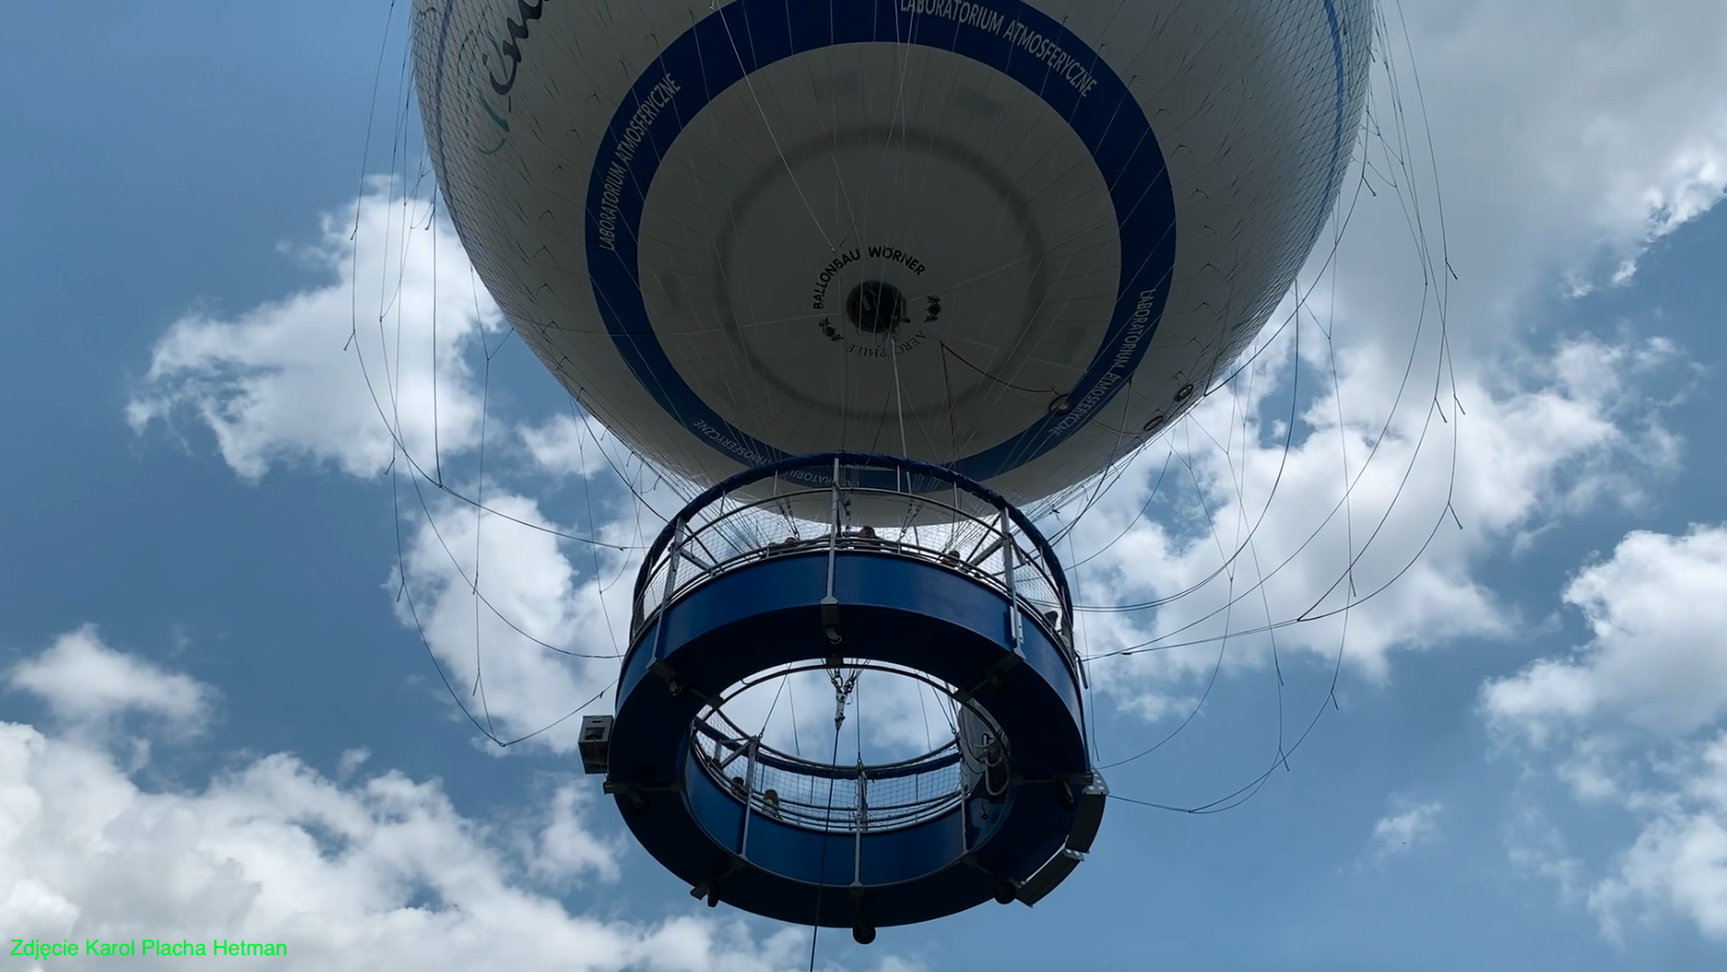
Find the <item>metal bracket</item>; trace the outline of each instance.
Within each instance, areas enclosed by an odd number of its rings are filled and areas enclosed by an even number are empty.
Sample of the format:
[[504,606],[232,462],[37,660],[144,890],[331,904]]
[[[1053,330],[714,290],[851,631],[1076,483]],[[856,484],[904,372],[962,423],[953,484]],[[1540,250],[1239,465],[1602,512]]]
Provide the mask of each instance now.
[[964,698],[955,697],[962,702],[968,701],[986,686],[999,692],[1004,690],[1007,675],[1024,663],[1024,658],[1018,653],[1004,656],[986,671],[983,680],[964,693]]
[[673,697],[681,696],[685,688],[676,669],[664,661],[656,660],[648,667],[651,673],[660,677],[666,682]]
[[[1028,906],[1034,906],[1070,875],[1086,858],[1100,828],[1108,792],[1107,786],[1100,775],[1094,772],[1089,775],[1090,781],[1075,801],[1075,817],[1073,825],[1062,849],[1034,873],[1019,889],[1018,898]],[[1060,782],[1063,794],[1070,794],[1068,783]]]
[[[820,601],[820,616],[825,635],[830,645],[837,646],[843,643],[843,637],[839,629],[839,602],[831,592]],[[829,660],[837,663],[837,654],[829,654]]]
[[729,868],[724,872],[711,880],[694,886],[690,893],[693,898],[706,898],[709,908],[716,907],[720,899],[721,885],[725,879],[743,870],[746,864],[741,860],[734,860]]
[[1064,847],[1017,889],[1017,898],[1028,906],[1034,906],[1070,875],[1085,858],[1085,854]]

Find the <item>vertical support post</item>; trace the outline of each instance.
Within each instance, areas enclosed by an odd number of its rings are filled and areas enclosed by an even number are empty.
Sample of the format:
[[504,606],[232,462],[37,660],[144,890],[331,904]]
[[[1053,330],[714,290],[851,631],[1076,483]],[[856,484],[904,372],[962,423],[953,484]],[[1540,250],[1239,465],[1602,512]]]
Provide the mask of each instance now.
[[[962,855],[969,854],[972,848],[970,840],[972,805],[974,797],[976,777],[970,772],[971,761],[967,757],[968,752],[963,736],[965,729],[964,723],[957,717],[953,722],[953,740],[956,751],[960,757],[960,831]],[[962,714],[970,709],[960,708]]]
[[857,769],[857,809],[857,824],[855,830],[854,863],[854,887],[861,887],[861,858],[862,838],[868,827],[867,777],[860,757]]
[[1017,543],[1011,535],[1011,519],[1005,506],[1000,509],[999,525],[1003,562],[1003,579],[1007,590],[1008,600],[1007,637],[1010,647],[1017,652],[1021,650],[1022,632],[1015,580]]
[[841,527],[842,497],[840,483],[840,461],[837,455],[833,460],[831,477],[832,505],[825,595],[820,603],[821,619],[826,636],[831,646],[828,659],[830,666],[837,669],[840,659],[837,646],[843,641],[838,627],[839,604],[835,595],[835,579],[838,543]]
[[739,857],[748,861],[747,847],[750,821],[753,814],[752,804],[755,787],[757,760],[761,736],[750,737],[746,752],[747,765],[745,779],[745,791],[742,795],[743,817],[739,841]]
[[837,554],[837,547],[841,529],[842,496],[840,486],[840,464],[837,456],[833,462],[831,477],[831,515],[826,595],[825,603],[834,601],[835,566]]
[[1070,660],[1079,673],[1082,687],[1086,689],[1090,688],[1088,671],[1084,661],[1078,653],[1073,634],[1073,610],[1070,603],[1064,606],[1062,630],[1063,646]]
[[669,608],[675,588],[678,565],[681,558],[687,523],[686,519],[680,518],[675,522],[672,543],[667,553],[666,577],[661,601],[657,609],[657,616],[654,651],[651,657],[656,661],[662,658],[665,635],[666,612]]
[[1062,639],[1067,642],[1067,657],[1079,671],[1079,688],[1084,689],[1091,689],[1091,673],[1086,670],[1085,658],[1079,658],[1079,648],[1074,646],[1074,625],[1070,622],[1062,624]]
[[674,591],[678,564],[682,557],[682,548],[686,540],[687,521],[680,517],[674,530],[673,540],[669,553],[666,581],[662,602],[662,607],[669,602]]

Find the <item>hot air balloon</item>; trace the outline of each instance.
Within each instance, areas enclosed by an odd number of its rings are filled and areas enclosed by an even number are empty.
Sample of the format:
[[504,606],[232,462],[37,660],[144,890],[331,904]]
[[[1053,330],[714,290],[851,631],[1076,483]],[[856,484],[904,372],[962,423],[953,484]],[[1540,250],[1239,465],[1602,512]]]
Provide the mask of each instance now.
[[[881,926],[930,920],[989,900],[1037,902],[1089,852],[1108,794],[1089,754],[1068,584],[1053,549],[1020,507],[1088,478],[1159,433],[1252,341],[1294,279],[1328,218],[1355,145],[1371,47],[1372,0],[633,0],[421,0],[415,12],[415,73],[428,148],[446,208],[482,280],[526,343],[581,405],[639,454],[706,490],[671,520],[643,561],[615,712],[583,725],[582,749],[644,847],[702,897],[787,921],[849,927],[864,942]],[[725,717],[724,704],[764,672],[829,671],[842,707],[856,672],[879,668],[926,681],[954,700],[953,740],[916,759],[846,767],[781,752]]]

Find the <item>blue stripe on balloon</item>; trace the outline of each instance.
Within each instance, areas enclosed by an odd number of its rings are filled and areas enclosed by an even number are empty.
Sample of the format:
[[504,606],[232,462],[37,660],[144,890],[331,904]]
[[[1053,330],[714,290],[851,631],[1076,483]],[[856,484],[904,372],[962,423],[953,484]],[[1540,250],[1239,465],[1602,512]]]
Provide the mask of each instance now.
[[1333,0],[1322,0],[1332,40],[1335,79],[1333,151],[1327,174],[1326,188],[1321,197],[1321,205],[1306,247],[1310,250],[1316,241],[1330,211],[1330,206],[1338,175],[1338,164],[1344,140],[1344,117],[1346,98],[1346,82],[1339,22]]
[[[689,68],[691,55],[703,84],[698,99],[685,95],[676,101],[667,146],[712,96],[764,65],[793,54],[841,43],[883,40],[917,43],[962,54],[1017,78],[1066,118],[1085,139],[1070,103],[1081,100],[1070,86],[1046,90],[1050,72],[1027,57],[1014,65],[1012,42],[974,30],[968,39],[957,23],[898,16],[888,0],[833,0],[824,25],[819,5],[785,5],[783,19],[773,17],[772,0],[740,0],[701,21],[673,44],[631,90],[634,102],[621,105],[602,143],[598,159],[607,160],[640,100],[673,64]],[[590,181],[588,225],[590,271],[600,311],[627,365],[659,404],[687,428],[736,461],[758,465],[786,455],[725,422],[690,389],[666,357],[647,321],[634,271],[635,240],[647,187],[662,155],[653,132],[648,133],[653,154],[638,153],[622,207],[632,217],[612,268],[600,268],[596,203],[603,188],[603,171],[597,164]],[[1088,414],[1062,431],[1059,416],[1046,419],[995,448],[951,464],[973,478],[990,479],[1032,460],[1084,425],[1119,389],[1105,388]],[[1136,102],[1124,116],[1140,137],[1127,155],[1130,160],[1148,143],[1159,169],[1135,203],[1161,188],[1166,229],[1148,257],[1170,256],[1157,281],[1167,285],[1174,249],[1173,205],[1157,142]],[[1068,398],[1082,402],[1110,373],[1105,352],[1122,335],[1133,304],[1131,282],[1150,279],[1146,264],[1128,276],[1129,238],[1123,221],[1123,280],[1110,330],[1091,366]],[[1335,80],[1334,144],[1325,193],[1308,244],[1316,240],[1328,212],[1343,141],[1346,82],[1339,24],[1333,0],[1322,0],[1332,39]],[[440,172],[447,171],[444,100],[448,34],[455,0],[444,0],[434,72],[433,141]],[[1082,41],[1038,11],[1017,3],[1020,21],[1071,50],[1090,51]],[[1126,139],[1106,124],[1101,139],[1085,142],[1108,180],[1105,148],[1119,155]],[[741,30],[744,41],[709,68],[701,41],[715,42],[721,29],[728,43]],[[1098,89],[1126,93],[1117,75],[1092,51]],[[1130,358],[1135,367],[1162,313],[1166,290],[1160,290],[1149,327]],[[1108,181],[1119,216],[1126,193],[1119,178]],[[447,191],[444,199],[459,229],[461,220]]]

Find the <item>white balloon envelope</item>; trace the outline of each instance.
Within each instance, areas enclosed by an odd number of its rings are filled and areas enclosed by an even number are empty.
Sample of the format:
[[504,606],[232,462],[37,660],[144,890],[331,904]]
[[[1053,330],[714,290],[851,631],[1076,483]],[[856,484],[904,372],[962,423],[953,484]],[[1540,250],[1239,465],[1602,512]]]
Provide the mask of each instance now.
[[450,215],[484,282],[528,344],[579,402],[636,450],[704,486],[785,456],[839,450],[895,454],[946,466],[1024,504],[1093,474],[1168,425],[1257,334],[1311,250],[1335,201],[1355,143],[1370,55],[1372,0],[634,0],[419,0],[415,30],[416,77],[429,150]]

